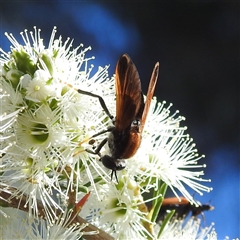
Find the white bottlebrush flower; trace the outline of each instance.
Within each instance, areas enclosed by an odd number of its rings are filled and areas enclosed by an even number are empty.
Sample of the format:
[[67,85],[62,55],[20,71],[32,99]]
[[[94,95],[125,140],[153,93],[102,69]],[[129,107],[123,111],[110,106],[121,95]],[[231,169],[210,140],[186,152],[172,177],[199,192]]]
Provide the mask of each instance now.
[[127,161],[127,176],[137,177],[137,181],[139,185],[144,186],[143,192],[158,188],[158,180],[160,179],[168,185],[176,196],[179,197],[179,192],[191,202],[195,202],[197,204],[193,198],[192,194],[187,191],[186,186],[190,187],[196,192],[202,195],[202,191],[211,191],[212,189],[198,182],[207,182],[211,181],[200,177],[205,173],[201,170],[207,166],[203,165],[197,163],[204,156],[199,156],[192,141],[186,133],[186,127],[181,127],[181,123],[185,118],[181,116],[177,116],[178,112],[171,114],[170,109],[171,105],[165,107],[166,103],[157,103],[156,99],[153,98],[150,111],[143,133],[141,146],[135,156]]
[[59,216],[53,221],[50,222],[46,220],[40,219],[39,221],[35,221],[32,219],[27,218],[27,213],[21,212],[20,211],[16,213],[16,210],[12,209],[3,209],[6,213],[6,217],[0,216],[0,225],[1,239],[26,239],[37,240],[41,239],[45,240],[60,239],[80,239],[84,235],[93,235],[97,233],[95,231],[87,232],[89,231],[84,232],[84,228],[88,225],[84,224],[74,224],[70,227],[66,229],[66,224],[69,220],[70,215],[70,211],[65,210],[64,213]]
[[[197,162],[203,157],[197,155],[194,144],[186,133],[186,128],[181,126],[181,121],[185,118],[170,113],[170,106],[166,107],[165,103],[157,103],[156,97],[152,101],[151,107],[142,136],[142,143],[136,155],[126,161],[127,167],[122,171],[117,173],[119,182],[111,181],[109,172],[99,161],[99,156],[91,153],[107,137],[107,133],[91,138],[95,134],[105,130],[113,124],[102,108],[98,98],[76,92],[77,88],[103,97],[110,112],[114,116],[116,111],[114,78],[108,78],[108,67],[99,67],[95,74],[93,66],[88,64],[93,58],[86,58],[86,52],[91,48],[83,48],[83,44],[73,50],[70,38],[63,42],[61,36],[55,40],[56,29],[53,30],[49,43],[46,47],[38,29],[34,28],[34,32],[25,32],[21,34],[25,45],[20,45],[11,34],[6,34],[12,45],[11,52],[7,53],[1,49],[0,66],[0,97],[2,105],[0,110],[1,134],[0,183],[10,187],[12,196],[22,201],[21,196],[26,196],[25,204],[29,212],[29,222],[36,224],[30,217],[39,220],[38,204],[41,200],[47,222],[61,224],[55,210],[63,211],[62,202],[66,206],[69,202],[69,195],[74,195],[71,204],[75,204],[83,192],[91,191],[92,195],[81,215],[117,239],[136,239],[155,238],[154,225],[147,203],[160,200],[164,195],[164,191],[147,198],[143,194],[153,191],[159,191],[159,181],[165,182],[177,197],[179,192],[191,202],[195,202],[190,194],[186,189],[186,185],[201,194],[211,189],[198,182],[208,181],[201,178],[203,171],[192,171],[206,166]],[[77,238],[77,236],[67,235],[73,233],[73,228],[64,232],[62,228],[49,232],[49,226],[43,231],[39,232],[39,238]],[[101,150],[102,156],[110,151],[106,143]]]
[[[197,219],[191,218],[186,221],[184,220],[177,220],[169,222],[164,228],[164,229],[159,238],[159,239],[164,240],[169,240],[167,239],[176,240],[186,240],[184,239],[193,240],[217,240],[217,235],[214,228],[213,229],[214,224],[212,224],[208,227],[203,227],[202,228],[200,219]],[[156,226],[157,229],[160,226]]]
[[32,230],[28,223],[27,225],[26,222],[27,216],[28,214],[22,211],[11,208],[4,208],[0,207],[0,211],[4,211],[4,215],[0,215],[0,227],[1,239],[5,240],[6,239],[27,239],[29,229],[31,232]]
[[51,93],[49,86],[48,87],[47,82],[51,77],[46,71],[42,70],[37,70],[34,74],[33,78],[29,83],[26,88],[26,99],[32,100],[33,101],[40,102],[44,100],[49,96],[53,95],[53,93]]
[[[36,199],[41,199],[45,202],[44,207],[52,204],[56,207],[61,208],[53,200],[53,189],[61,195],[62,199],[66,196],[66,192],[75,189],[77,194],[79,187],[89,182],[96,190],[94,181],[99,175],[106,179],[106,171],[99,169],[97,162],[99,157],[86,153],[84,149],[93,147],[86,140],[92,135],[106,127],[108,122],[97,98],[93,98],[79,93],[67,84],[72,84],[75,88],[79,88],[108,97],[113,95],[113,79],[109,79],[103,86],[102,82],[108,80],[107,67],[98,69],[96,73],[91,76],[92,67],[88,68],[89,58],[85,58],[85,53],[89,48],[83,49],[81,44],[77,49],[71,50],[71,43],[69,39],[63,43],[61,37],[55,39],[56,29],[54,29],[47,48],[44,45],[40,35],[40,31],[35,28],[35,32],[28,35],[27,30],[22,35],[25,45],[20,45],[11,34],[6,34],[12,45],[11,52],[7,53],[1,49],[2,55],[0,59],[1,69],[0,93],[2,106],[1,111],[1,155],[1,182],[7,183],[13,187],[17,187],[24,193],[28,195],[28,202],[32,203],[34,213],[37,217],[37,208]],[[100,136],[99,141],[104,137]]]
[[139,188],[135,181],[129,179],[125,175],[117,185],[113,184],[105,184],[99,187],[99,194],[100,199],[98,199],[96,195],[92,194],[90,197],[90,201],[85,205],[85,209],[91,209],[90,214],[86,210],[81,213],[82,216],[85,216],[88,221],[102,229],[116,239],[141,239],[154,238],[153,233],[151,230],[151,226],[152,222],[149,220],[147,215],[148,213],[144,200],[140,193]]

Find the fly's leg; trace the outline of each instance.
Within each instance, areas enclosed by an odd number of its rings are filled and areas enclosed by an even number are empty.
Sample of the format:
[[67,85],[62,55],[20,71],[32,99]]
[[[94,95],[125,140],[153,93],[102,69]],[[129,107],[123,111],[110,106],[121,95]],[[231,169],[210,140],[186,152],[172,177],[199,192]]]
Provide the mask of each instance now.
[[[85,151],[87,151],[89,153],[97,155],[101,156],[100,155],[99,153],[102,148],[106,143],[108,139],[109,138],[104,138],[106,139],[103,139],[101,143],[99,145],[95,151],[93,151],[89,149],[85,149]],[[86,139],[78,144],[80,146],[85,142],[86,142],[93,138],[103,134],[107,132],[113,131],[112,130],[116,127],[111,126],[113,127],[109,127],[109,128],[97,133],[93,135],[89,138]],[[75,153],[74,153],[73,157],[77,155],[81,152],[83,151],[81,150],[79,151]]]
[[100,151],[105,144],[107,143],[108,139],[109,138],[104,138],[106,139],[103,139],[101,143],[99,145],[95,151],[89,150],[91,149],[86,149],[86,152],[97,155],[100,157],[101,157]]
[[90,92],[79,89],[76,89],[78,93],[86,95],[93,97],[98,98],[101,105],[103,109],[110,119],[113,120],[114,118],[110,113],[105,103],[105,102],[102,97],[96,94],[90,93]]
[[97,98],[99,99],[100,104],[105,112],[112,121],[113,121],[114,118],[110,113],[105,103],[105,102],[102,97],[96,94],[94,94],[90,92],[79,89],[78,89],[74,87],[70,84],[62,81],[60,79],[60,83],[61,82],[72,88],[79,93],[82,94]]

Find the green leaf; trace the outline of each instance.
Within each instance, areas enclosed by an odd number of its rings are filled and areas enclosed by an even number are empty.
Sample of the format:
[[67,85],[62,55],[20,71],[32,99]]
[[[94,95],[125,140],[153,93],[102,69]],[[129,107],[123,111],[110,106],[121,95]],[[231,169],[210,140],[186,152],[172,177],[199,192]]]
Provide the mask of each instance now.
[[[97,183],[103,179],[99,176],[94,179],[94,183]],[[90,187],[91,186],[91,182],[89,182],[85,184],[86,187]]]
[[163,183],[160,188],[156,191],[154,192],[154,196],[152,197],[156,197],[159,196],[158,198],[154,199],[153,204],[152,210],[150,211],[152,211],[151,215],[152,213],[151,221],[154,222],[156,221],[157,217],[161,207],[162,203],[163,200],[166,193],[168,187],[166,183]]
[[81,185],[82,186],[78,186],[78,190],[79,192],[88,193],[89,192],[88,187]]
[[174,214],[175,212],[175,210],[173,210],[169,213],[167,214],[169,215],[167,215],[162,223],[162,224],[157,237],[159,239],[161,234],[162,234],[163,231],[166,225],[170,220]]

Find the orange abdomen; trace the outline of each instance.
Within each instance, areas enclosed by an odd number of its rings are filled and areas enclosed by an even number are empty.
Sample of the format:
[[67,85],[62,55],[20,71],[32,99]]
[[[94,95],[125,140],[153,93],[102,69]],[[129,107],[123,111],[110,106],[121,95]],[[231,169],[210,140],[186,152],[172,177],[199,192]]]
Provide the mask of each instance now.
[[127,159],[133,156],[134,156],[138,149],[141,143],[141,134],[139,132],[135,131],[130,131],[130,133],[129,137],[128,142],[125,147],[124,151],[122,153],[120,158],[123,159]]

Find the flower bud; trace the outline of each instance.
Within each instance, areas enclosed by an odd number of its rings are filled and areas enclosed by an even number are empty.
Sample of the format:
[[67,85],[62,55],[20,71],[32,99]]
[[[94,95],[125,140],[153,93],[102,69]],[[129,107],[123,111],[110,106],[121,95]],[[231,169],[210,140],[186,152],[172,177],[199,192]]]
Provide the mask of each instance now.
[[17,87],[19,83],[20,78],[23,76],[23,72],[20,71],[16,69],[13,69],[9,70],[6,74],[7,81],[8,79],[11,83],[13,87],[13,88],[17,88]]
[[16,65],[17,69],[23,72],[23,73],[27,73],[31,75],[33,75],[37,68],[36,64],[31,60],[29,55],[21,48],[20,50],[12,50],[12,54],[10,55],[14,58]]
[[52,57],[48,55],[46,51],[44,54],[43,52],[40,56],[39,63],[40,61],[40,66],[43,70],[44,69],[42,65],[44,64],[42,63],[44,63],[48,70],[51,76],[52,74],[53,76],[54,69],[54,65],[52,59]]

